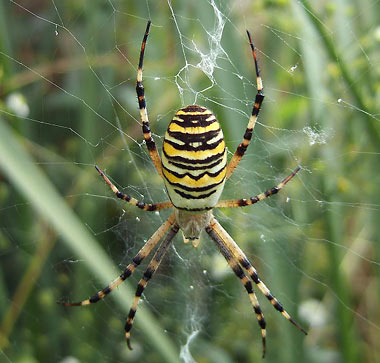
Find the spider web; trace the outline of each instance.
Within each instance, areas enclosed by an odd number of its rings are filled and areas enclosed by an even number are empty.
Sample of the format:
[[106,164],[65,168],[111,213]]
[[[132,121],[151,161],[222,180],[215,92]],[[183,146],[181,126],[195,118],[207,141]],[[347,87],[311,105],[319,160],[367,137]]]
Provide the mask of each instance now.
[[[121,1],[101,0],[76,4],[47,1],[3,1],[3,14],[11,14],[9,38],[0,49],[3,99],[0,104],[0,118],[15,130],[22,144],[67,201],[86,228],[120,269],[129,263],[138,250],[167,217],[169,212],[145,213],[116,200],[92,167],[97,163],[122,191],[148,203],[167,200],[162,181],[155,171],[143,141],[134,88],[140,46],[147,19],[153,22],[146,50],[144,74],[148,111],[155,141],[160,148],[167,124],[178,108],[195,103],[209,107],[221,122],[231,157],[244,134],[256,92],[255,70],[244,30],[250,29],[256,44],[264,86],[265,98],[249,149],[224,189],[223,199],[250,197],[273,186],[300,164],[302,170],[281,193],[252,207],[215,211],[216,216],[251,259],[263,279],[283,305],[310,333],[306,339],[258,296],[267,321],[269,361],[302,359],[313,362],[358,359],[375,362],[380,353],[375,343],[379,337],[378,289],[380,266],[377,244],[380,201],[375,187],[380,181],[376,169],[380,153],[373,127],[379,128],[378,98],[379,52],[380,29],[373,14],[379,11],[379,1],[365,1],[359,9],[354,2],[325,2],[312,11],[306,1],[265,2],[198,0],[194,2],[149,1],[133,4]],[[3,285],[2,316],[6,315],[27,268],[38,255],[42,235],[47,234],[46,260],[41,260],[32,289],[16,313],[7,344],[1,344],[1,356],[11,363],[27,356],[46,361],[165,361],[139,324],[139,312],[132,333],[133,352],[128,352],[122,335],[126,315],[110,298],[86,308],[67,311],[53,304],[62,297],[77,302],[104,287],[87,269],[87,261],[68,249],[50,227],[35,215],[32,203],[20,197],[17,190],[4,184],[1,209]],[[261,356],[260,333],[246,293],[205,234],[198,249],[183,244],[179,235],[144,294],[141,305],[151,310],[163,334],[178,350],[178,361],[251,361]],[[46,359],[46,330],[58,344],[71,342]],[[147,264],[142,264],[127,283],[133,291]],[[348,80],[342,69],[342,63],[350,69]],[[360,349],[348,348],[360,340]]]

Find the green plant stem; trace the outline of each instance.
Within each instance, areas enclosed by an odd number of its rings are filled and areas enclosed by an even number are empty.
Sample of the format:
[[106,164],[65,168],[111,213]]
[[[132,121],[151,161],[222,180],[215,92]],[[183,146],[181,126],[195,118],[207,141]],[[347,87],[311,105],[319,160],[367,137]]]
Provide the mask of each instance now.
[[[341,268],[342,256],[336,245],[329,245],[328,251],[331,282],[331,286],[334,292],[339,297],[340,303],[339,301],[335,307],[335,311],[337,316],[335,321],[338,323],[336,328],[338,336],[339,350],[342,355],[344,363],[353,363],[358,361],[356,345],[354,343],[355,341],[354,332],[352,328],[353,324],[352,314],[344,307],[352,305],[349,294],[349,286],[343,273]],[[329,209],[325,214],[326,232],[326,239],[334,241],[339,245],[344,245],[340,242],[343,235],[344,235],[341,230],[342,222],[340,218],[341,213],[338,205],[332,204]],[[340,306],[342,303],[344,306]]]
[[[115,268],[105,252],[93,238],[74,214],[57,192],[54,187],[25,151],[19,144],[4,120],[0,118],[0,169],[14,186],[34,207],[42,217],[46,219],[78,257],[84,260],[94,275],[106,285],[114,278]],[[138,323],[149,341],[153,344],[166,362],[179,362],[178,354],[172,342],[163,333],[162,329],[148,310],[141,305]],[[127,313],[125,301],[131,301],[133,296],[132,290],[124,285],[119,288],[119,293],[112,295],[123,310]]]
[[46,225],[42,226],[45,230],[37,246],[36,251],[21,281],[18,285],[15,293],[12,298],[10,306],[3,318],[0,329],[0,349],[2,349],[9,344],[8,336],[9,336],[18,317],[22,309],[40,274],[45,262],[48,257],[50,252],[56,241],[56,235]]
[[304,8],[306,14],[320,36],[323,44],[326,49],[328,54],[333,61],[337,63],[343,79],[345,82],[356,104],[357,108],[363,111],[361,114],[366,121],[367,132],[374,145],[379,145],[380,141],[380,131],[375,122],[377,120],[369,115],[374,114],[365,103],[363,97],[354,85],[354,81],[343,59],[343,57],[339,56],[335,46],[333,42],[320,21],[314,16],[314,11],[307,0],[300,0],[300,1]]

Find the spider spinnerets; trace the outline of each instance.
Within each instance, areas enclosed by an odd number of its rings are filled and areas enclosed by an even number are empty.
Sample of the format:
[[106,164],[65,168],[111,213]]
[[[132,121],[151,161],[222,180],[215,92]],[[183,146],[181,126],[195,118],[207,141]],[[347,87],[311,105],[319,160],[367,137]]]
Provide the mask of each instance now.
[[250,143],[253,131],[264,97],[263,88],[253,43],[249,31],[247,33],[253,57],[256,74],[257,92],[247,127],[243,138],[229,163],[222,130],[213,113],[206,108],[196,105],[191,105],[180,109],[169,124],[163,143],[161,159],[151,133],[146,106],[144,90],[142,82],[142,72],[145,47],[151,23],[149,20],[146,28],[141,47],[136,86],[143,134],[150,156],[159,175],[163,178],[170,201],[151,204],[144,203],[120,191],[96,165],[97,170],[118,198],[145,211],[155,211],[170,208],[175,210],[145,244],[121,274],[109,285],[88,299],[76,303],[64,302],[64,306],[82,306],[91,304],[101,300],[126,280],[157,245],[162,240],[138,284],[125,326],[125,335],[128,346],[131,350],[130,335],[139,300],[148,282],[157,269],[178,231],[182,231],[185,244],[192,240],[194,247],[198,246],[200,233],[205,230],[243,285],[247,292],[261,330],[264,357],[266,349],[266,322],[253,288],[252,280],[274,308],[306,335],[305,330],[296,323],[260,279],[256,270],[244,253],[228,233],[213,216],[212,208],[249,206],[277,193],[289,182],[300,169],[299,166],[276,186],[253,197],[231,200],[219,200],[225,183],[239,163]]

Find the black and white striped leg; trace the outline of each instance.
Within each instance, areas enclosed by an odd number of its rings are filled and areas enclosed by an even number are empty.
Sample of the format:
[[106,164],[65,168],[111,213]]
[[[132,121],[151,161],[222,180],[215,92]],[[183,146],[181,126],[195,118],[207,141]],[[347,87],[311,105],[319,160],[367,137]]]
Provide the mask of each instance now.
[[226,247],[238,261],[243,268],[247,271],[249,275],[256,284],[265,297],[269,300],[273,307],[278,311],[290,322],[306,335],[308,334],[302,327],[298,325],[283,307],[279,301],[275,298],[267,287],[260,279],[255,268],[252,265],[244,253],[224,228],[220,225],[218,221],[213,217],[210,222],[210,226],[215,232],[223,242]]
[[158,203],[147,203],[139,201],[129,195],[119,191],[119,189],[115,186],[98,166],[95,166],[96,169],[110,188],[117,197],[125,201],[130,204],[139,208],[145,211],[156,211],[173,207],[173,204],[169,201],[162,202]]
[[231,200],[226,200],[218,201],[216,208],[235,207],[242,207],[251,205],[263,200],[269,197],[278,193],[293,177],[297,174],[301,167],[297,167],[292,173],[283,180],[276,186],[271,188],[266,191],[255,196],[250,198],[237,199]]
[[245,288],[248,294],[257,319],[259,325],[261,329],[263,349],[263,357],[265,356],[266,348],[266,323],[258,301],[252,286],[252,284],[245,274],[242,268],[237,261],[231,254],[226,247],[223,242],[219,237],[217,233],[213,230],[211,226],[207,226],[206,231],[217,246],[222,254],[225,258],[237,277],[238,277]]
[[139,264],[147,257],[157,244],[164,236],[173,224],[175,220],[174,212],[157,230],[141,249],[133,259],[131,264],[128,265],[118,278],[117,278],[109,285],[95,294],[91,298],[78,302],[70,303],[72,302],[57,302],[60,304],[66,306],[80,306],[89,305],[97,302],[105,297],[127,279],[134,271]]
[[256,74],[257,92],[249,121],[242,141],[237,148],[228,166],[226,178],[228,179],[231,175],[236,167],[239,163],[247,149],[251,141],[253,130],[255,126],[264,97],[263,88],[262,78],[261,78],[257,60],[256,56],[255,47],[250,34],[248,30],[247,31],[248,38],[251,48],[254,61]]
[[162,176],[161,160],[151,133],[149,121],[147,112],[144,87],[142,82],[143,78],[143,65],[144,55],[147,38],[148,38],[151,21],[148,21],[145,33],[143,39],[141,47],[140,54],[137,76],[136,91],[139,105],[140,117],[142,124],[142,128],[144,139],[146,143],[148,151],[158,173]]
[[174,224],[162,242],[154,255],[145,272],[142,279],[139,282],[136,290],[134,299],[128,315],[128,317],[125,326],[125,335],[127,342],[128,348],[132,350],[130,339],[130,332],[132,328],[134,319],[139,301],[144,290],[148,282],[156,271],[159,266],[169,247],[173,239],[177,233],[179,229],[178,225]]

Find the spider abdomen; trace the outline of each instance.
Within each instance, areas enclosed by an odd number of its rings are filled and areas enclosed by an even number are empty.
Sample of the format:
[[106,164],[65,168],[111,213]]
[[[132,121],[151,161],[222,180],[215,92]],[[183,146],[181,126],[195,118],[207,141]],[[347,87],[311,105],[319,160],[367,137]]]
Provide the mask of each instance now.
[[226,175],[227,157],[223,133],[219,123],[211,111],[201,106],[192,105],[183,108],[178,111],[170,123],[166,132],[163,144],[162,157],[163,174],[166,188],[173,204],[176,208],[191,211],[201,211],[211,209],[215,206],[223,189]]

